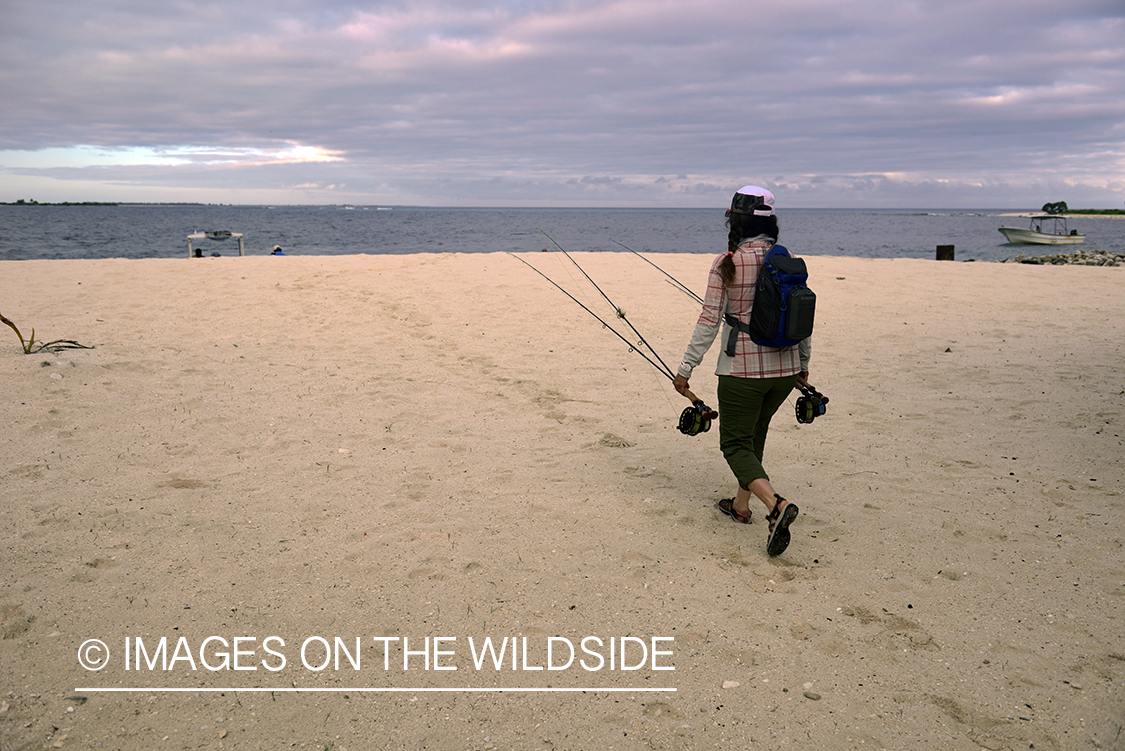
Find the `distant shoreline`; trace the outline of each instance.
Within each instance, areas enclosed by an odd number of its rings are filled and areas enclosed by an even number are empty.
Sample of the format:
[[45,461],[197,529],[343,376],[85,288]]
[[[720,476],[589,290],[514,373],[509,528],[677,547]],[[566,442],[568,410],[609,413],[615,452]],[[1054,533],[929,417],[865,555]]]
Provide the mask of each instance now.
[[65,206],[103,206],[107,207],[128,206],[136,205],[139,206],[205,206],[211,204],[193,203],[189,202],[157,203],[102,202],[94,202],[90,201],[82,202],[49,202],[43,203],[35,201],[18,200],[13,202],[0,202],[0,206],[15,206],[38,207]]
[[1062,218],[1079,216],[1085,218],[1089,217],[1102,218],[1125,218],[1125,211],[1116,209],[1101,210],[1089,209],[1084,210],[1072,210],[1058,214],[1049,214],[1039,211],[1031,211],[1025,212],[1000,214],[999,216],[1006,217],[1021,217],[1025,218],[1042,216],[1047,217],[1057,216]]
[[0,203],[0,205],[11,206],[104,206],[117,206],[121,204],[115,202],[72,202],[50,203],[41,203],[33,201],[29,201],[19,200],[20,201]]

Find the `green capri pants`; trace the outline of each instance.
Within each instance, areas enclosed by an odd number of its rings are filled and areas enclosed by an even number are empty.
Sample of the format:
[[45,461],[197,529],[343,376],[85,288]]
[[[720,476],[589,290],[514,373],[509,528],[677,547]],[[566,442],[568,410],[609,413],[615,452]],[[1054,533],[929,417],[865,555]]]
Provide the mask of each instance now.
[[748,490],[751,483],[758,479],[769,479],[762,465],[765,440],[772,417],[796,385],[797,374],[784,377],[763,379],[719,376],[717,389],[720,417],[720,448],[741,488]]

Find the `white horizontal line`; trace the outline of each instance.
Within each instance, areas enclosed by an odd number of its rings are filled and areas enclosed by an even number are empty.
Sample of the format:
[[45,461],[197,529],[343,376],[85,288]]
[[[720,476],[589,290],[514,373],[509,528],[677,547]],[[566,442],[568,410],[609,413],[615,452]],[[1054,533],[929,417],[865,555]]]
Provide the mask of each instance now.
[[536,688],[532,687],[514,688],[477,688],[471,687],[449,688],[304,688],[290,687],[268,688],[241,687],[231,688],[174,688],[150,687],[122,688],[118,687],[104,688],[86,688],[80,687],[75,689],[75,693],[99,693],[114,692],[121,693],[134,692],[192,692],[196,693],[207,692],[213,693],[224,692],[317,693],[341,692],[354,693],[415,693],[420,692],[473,693],[566,692],[580,692],[599,693],[614,692],[618,693],[641,692],[676,692],[677,688]]

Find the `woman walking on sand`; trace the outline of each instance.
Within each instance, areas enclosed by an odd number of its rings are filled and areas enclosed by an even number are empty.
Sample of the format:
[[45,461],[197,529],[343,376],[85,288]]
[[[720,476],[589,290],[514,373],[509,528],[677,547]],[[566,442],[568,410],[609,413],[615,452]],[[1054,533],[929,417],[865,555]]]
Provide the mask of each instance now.
[[[739,485],[735,497],[720,500],[719,509],[738,523],[751,523],[750,499],[755,495],[768,509],[769,534],[766,551],[771,557],[783,553],[790,541],[789,527],[798,514],[798,506],[776,493],[762,464],[765,440],[771,418],[797,384],[806,385],[811,345],[809,338],[789,348],[774,348],[757,345],[746,334],[737,335],[733,356],[724,348],[719,354],[717,367],[720,422],[720,447]],[[744,324],[749,322],[758,276],[767,253],[778,240],[778,225],[772,192],[757,186],[746,186],[736,193],[726,214],[729,230],[727,251],[715,258],[710,270],[704,305],[673,385],[681,393],[687,390],[693,369],[699,365],[729,314]],[[731,332],[729,323],[722,341],[727,342]]]

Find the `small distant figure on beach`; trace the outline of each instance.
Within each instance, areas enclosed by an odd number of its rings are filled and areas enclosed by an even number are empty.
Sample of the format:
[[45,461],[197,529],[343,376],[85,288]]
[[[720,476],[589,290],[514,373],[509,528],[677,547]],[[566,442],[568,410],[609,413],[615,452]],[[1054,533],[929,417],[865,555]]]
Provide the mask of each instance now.
[[285,254],[282,249],[279,245],[275,245],[272,250],[271,255],[280,256],[286,255]]
[[200,248],[195,248],[193,251],[193,257],[196,258],[203,258],[202,249]]

